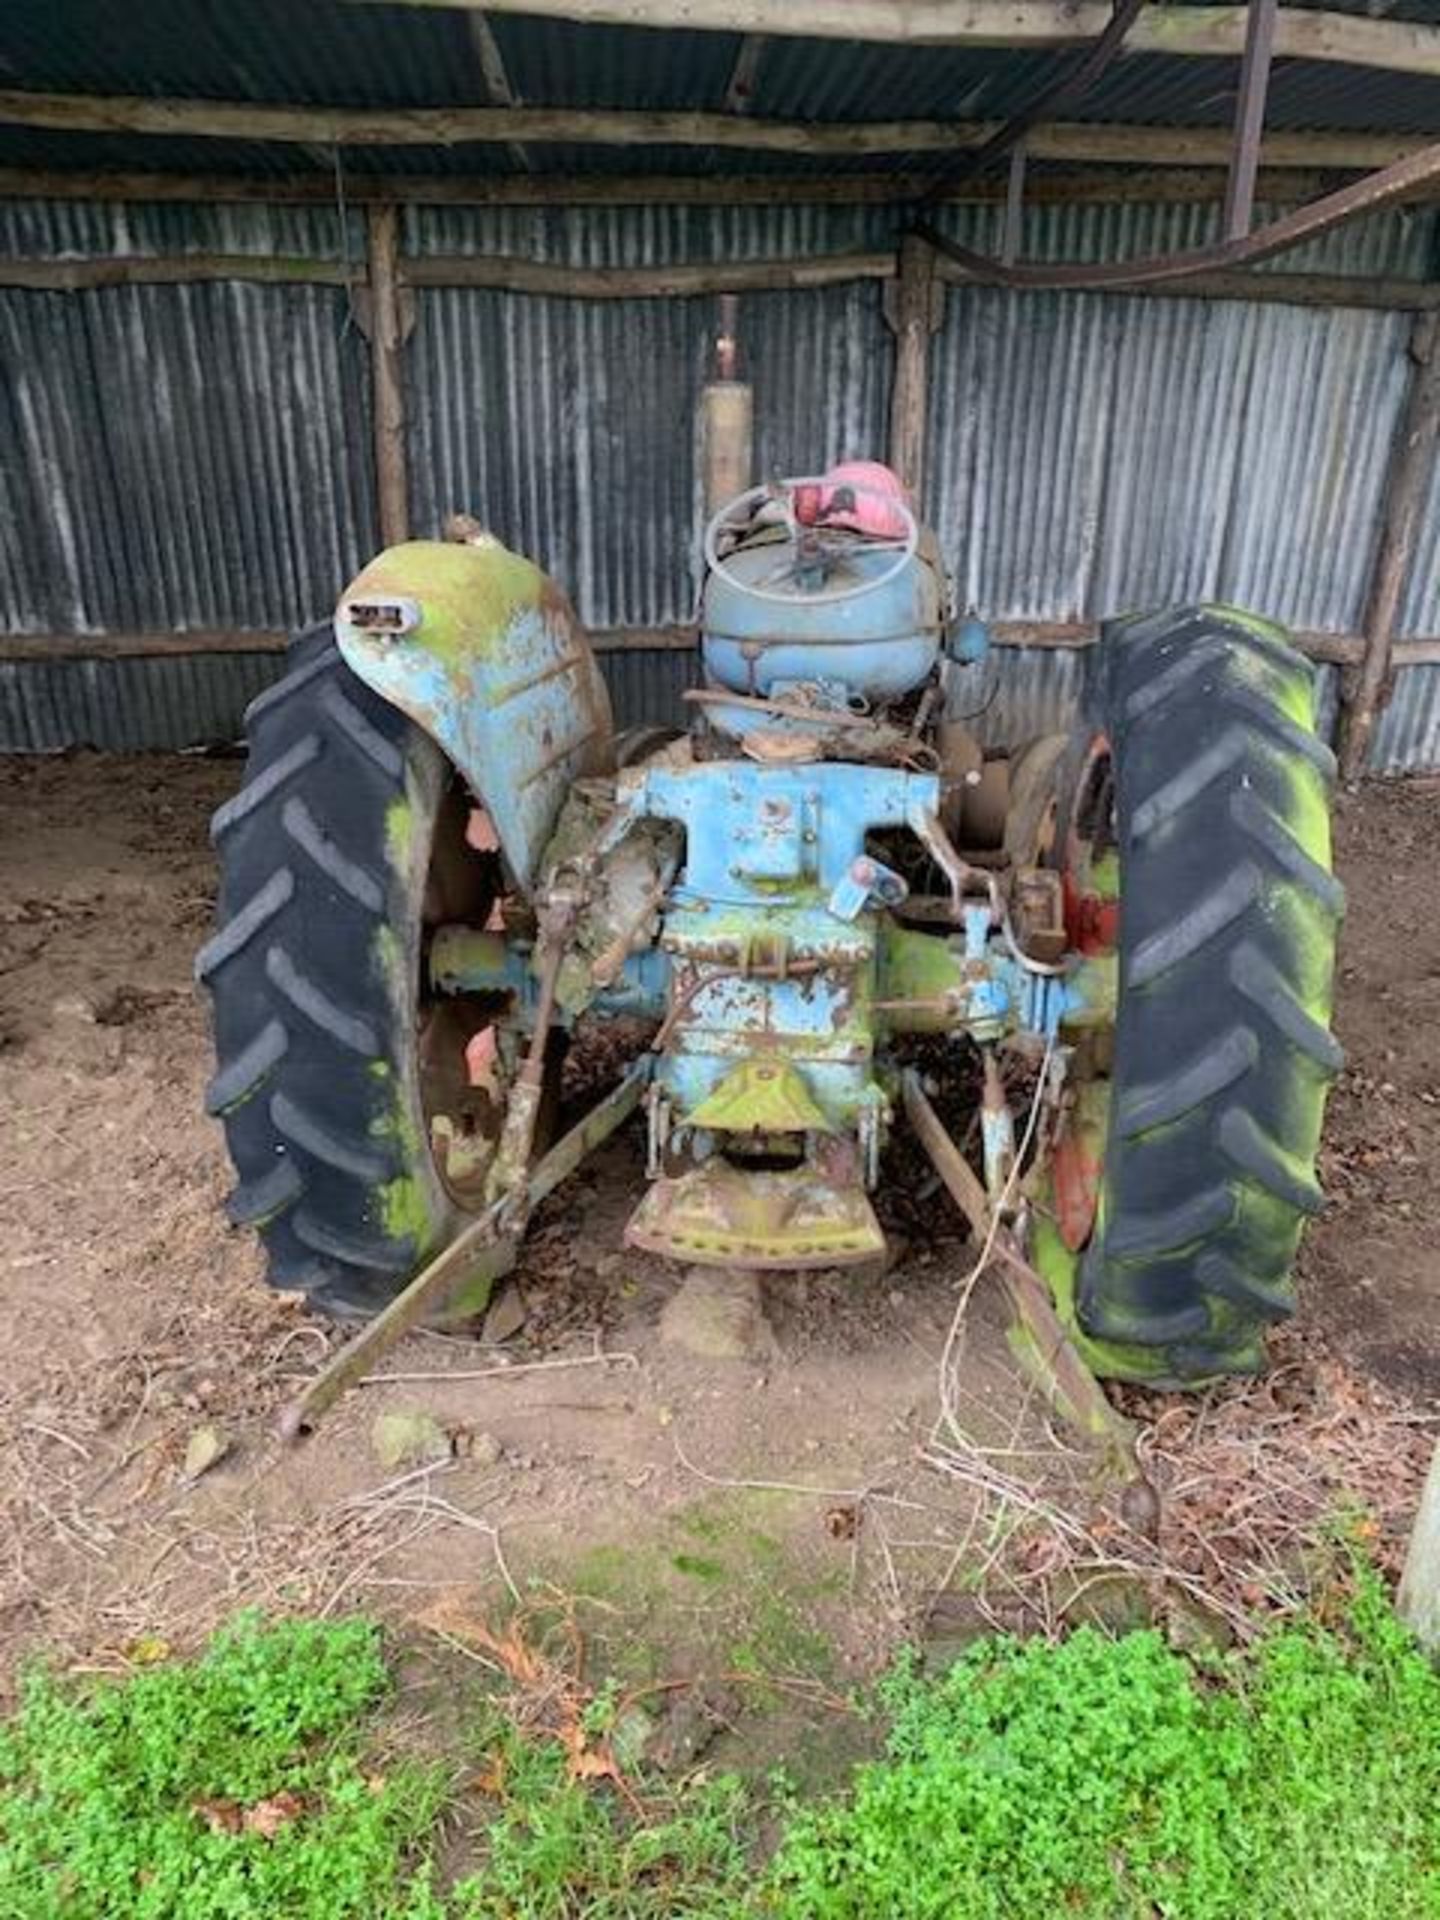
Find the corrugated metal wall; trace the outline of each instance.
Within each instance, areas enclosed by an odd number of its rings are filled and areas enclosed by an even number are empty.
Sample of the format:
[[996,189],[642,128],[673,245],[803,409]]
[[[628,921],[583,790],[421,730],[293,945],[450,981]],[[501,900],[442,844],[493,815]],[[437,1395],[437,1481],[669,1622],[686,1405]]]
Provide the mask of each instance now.
[[[1354,631],[1373,554],[1384,462],[1405,388],[1407,320],[1381,313],[1186,300],[950,288],[932,367],[929,508],[966,599],[993,617],[1071,620],[1202,595],[1233,599],[1310,629]],[[0,295],[0,562],[5,630],[64,634],[296,626],[319,614],[375,542],[365,344],[339,291],[229,285]],[[684,621],[693,608],[700,509],[692,416],[715,319],[709,299],[582,303],[465,289],[418,292],[407,353],[413,522],[424,533],[464,505],[556,574],[591,624],[640,627]],[[892,209],[768,208],[410,209],[401,242],[408,254],[501,252],[602,266],[839,252],[894,244]],[[756,392],[759,472],[814,469],[846,453],[883,451],[893,350],[876,284],[746,298],[741,333]],[[174,661],[17,663],[0,672],[0,748],[43,751],[70,743],[172,746],[234,733],[243,699],[277,669],[274,657],[232,655]],[[128,207],[0,203],[0,251],[30,255],[196,250],[360,257],[357,218],[321,209]],[[1034,257],[1114,259],[1213,237],[1213,207],[1032,208],[1022,249]],[[1435,216],[1413,209],[1347,228],[1278,263],[1287,269],[1423,277],[1434,263]],[[996,738],[1064,723],[1078,661],[1039,650],[1002,656],[987,687],[986,731]],[[1374,740],[1376,769],[1440,764],[1440,669],[1407,669]],[[658,650],[606,659],[624,720],[670,717],[691,670],[686,656]],[[1405,633],[1440,634],[1440,480],[1436,480],[1402,622]],[[943,216],[959,239],[993,246],[996,212],[954,207]]]

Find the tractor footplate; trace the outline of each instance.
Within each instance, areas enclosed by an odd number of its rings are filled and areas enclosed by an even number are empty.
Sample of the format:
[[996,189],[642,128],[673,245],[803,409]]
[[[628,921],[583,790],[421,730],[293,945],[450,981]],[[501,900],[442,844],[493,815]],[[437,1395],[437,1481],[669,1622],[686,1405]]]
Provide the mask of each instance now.
[[885,1240],[869,1200],[860,1185],[835,1185],[813,1167],[758,1171],[740,1168],[717,1157],[677,1177],[656,1180],[625,1228],[626,1243],[659,1255],[705,1265],[735,1265],[772,1269],[802,1269],[860,1264],[884,1252]]

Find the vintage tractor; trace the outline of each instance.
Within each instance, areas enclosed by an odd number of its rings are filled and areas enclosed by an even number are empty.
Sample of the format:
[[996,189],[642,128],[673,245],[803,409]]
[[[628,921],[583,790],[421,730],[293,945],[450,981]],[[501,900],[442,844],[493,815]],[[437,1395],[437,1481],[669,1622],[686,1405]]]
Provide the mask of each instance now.
[[[986,701],[986,630],[952,608],[936,547],[886,469],[858,463],[741,493],[710,520],[689,731],[616,737],[600,670],[564,596],[535,566],[463,520],[450,540],[399,545],[370,563],[251,709],[245,782],[213,820],[222,871],[220,925],[196,964],[214,999],[218,1068],[208,1093],[239,1173],[229,1215],[263,1235],[273,1280],[332,1316],[374,1316],[462,1234],[432,1307],[478,1313],[539,1199],[626,1116],[643,1111],[649,1183],[626,1231],[631,1244],[688,1264],[866,1269],[884,1246],[871,1198],[887,1176],[887,1143],[907,1116],[971,1218],[1044,1282],[1048,1307],[1094,1372],[1181,1385],[1260,1366],[1264,1328],[1292,1308],[1290,1271],[1304,1219],[1321,1204],[1313,1166],[1327,1086],[1341,1059],[1327,1026],[1340,888],[1329,872],[1329,751],[1316,735],[1312,670],[1272,624],[1223,606],[1117,619],[1089,653],[1082,719],[1073,732],[983,754],[967,722]],[[575,1030],[623,1018],[637,1050],[615,1091],[556,1140],[559,1067]],[[947,1059],[970,1073],[977,1171],[940,1124],[932,1086]]]

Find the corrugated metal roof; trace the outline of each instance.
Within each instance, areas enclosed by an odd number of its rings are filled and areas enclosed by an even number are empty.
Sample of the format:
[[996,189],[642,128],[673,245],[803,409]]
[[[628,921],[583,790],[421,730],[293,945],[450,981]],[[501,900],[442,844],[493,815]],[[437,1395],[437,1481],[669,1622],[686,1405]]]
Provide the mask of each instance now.
[[[43,90],[357,107],[446,106],[490,101],[471,18],[459,8],[351,4],[351,0],[245,0],[244,6],[198,7],[190,0],[155,0],[121,11],[107,0],[6,0],[0,83]],[[759,116],[815,120],[1009,117],[1082,57],[1077,49],[1019,51],[962,47],[901,48],[846,40],[803,40],[777,34],[766,42],[750,107]],[[740,34],[595,25],[506,13],[489,19],[514,94],[525,104],[562,107],[720,110],[740,46]],[[1272,77],[1267,123],[1272,127],[1440,132],[1440,79],[1314,61],[1280,60]],[[73,134],[0,125],[0,165],[151,168],[187,171],[324,172],[325,155],[304,146],[123,135]],[[1232,59],[1123,54],[1064,118],[1160,125],[1229,125],[1239,64]],[[583,147],[527,147],[527,164],[547,172],[834,171],[851,164],[725,151]],[[506,174],[519,164],[502,146],[352,150],[346,160],[357,171]],[[879,164],[901,171],[905,156],[884,156]],[[1373,13],[1364,0],[1352,0],[1351,12]],[[1435,22],[1434,6],[1415,17]]]
[[483,98],[478,62],[464,14],[442,8],[347,4],[347,0],[244,0],[242,5],[196,5],[193,0],[144,0],[144,4],[121,9],[108,0],[6,0],[1,68],[6,84],[50,91],[344,105],[458,104]]

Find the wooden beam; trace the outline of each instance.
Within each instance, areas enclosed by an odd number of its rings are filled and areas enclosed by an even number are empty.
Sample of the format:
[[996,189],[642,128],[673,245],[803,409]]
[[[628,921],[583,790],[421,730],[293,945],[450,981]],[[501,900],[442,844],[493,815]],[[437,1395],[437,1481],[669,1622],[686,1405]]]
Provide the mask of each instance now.
[[[998,621],[988,623],[991,642],[1001,648],[1057,650],[1085,649],[1099,642],[1100,626],[1094,622]],[[1364,649],[1360,636],[1316,631],[1295,631],[1289,636],[1293,645],[1316,663],[1346,665],[1357,663]],[[1406,664],[1433,664],[1440,659],[1440,641],[1417,640],[1398,643]]]
[[[194,630],[171,632],[83,634],[0,634],[0,663],[85,661],[137,657],[179,657],[210,653],[266,654],[284,652],[290,640],[284,632],[264,630]],[[1095,644],[1099,628],[1093,622],[1047,622],[998,620],[988,626],[993,645],[1007,649],[1079,650]],[[589,642],[598,653],[619,652],[693,651],[696,646],[696,628],[692,625],[651,628],[602,628],[589,631]],[[1290,636],[1299,650],[1316,662],[1355,667],[1362,660],[1365,643],[1360,635],[1300,631]],[[1396,670],[1421,666],[1440,666],[1440,636],[1395,641],[1391,661]]]
[[370,290],[369,331],[371,354],[373,434],[378,523],[382,545],[388,547],[404,542],[409,536],[408,487],[405,410],[398,274],[398,211],[390,207],[375,207],[367,213],[367,251]]
[[[0,663],[39,662],[57,663],[113,660],[123,658],[173,658],[216,653],[235,654],[280,654],[290,645],[290,636],[282,630],[189,630],[168,632],[69,634],[0,634]],[[587,637],[596,652],[694,651],[697,633],[693,625],[655,628],[613,628],[592,630]]]
[[1358,671],[1342,685],[1339,756],[1341,777],[1350,782],[1363,775],[1378,707],[1383,703],[1395,652],[1394,633],[1434,468],[1440,416],[1440,317],[1430,314],[1416,317],[1409,346],[1412,364],[1408,393],[1392,446],[1381,521],[1381,532],[1363,622],[1363,653]]
[[[1112,15],[1104,0],[844,0],[787,0],[783,7],[770,0],[398,0],[399,4],[465,9],[483,5],[492,13],[520,13],[582,23],[874,42],[901,46],[1038,49],[1071,47],[1097,39]],[[1287,7],[1279,17],[1275,47],[1276,57],[1331,62],[1385,71],[1440,75],[1440,30],[1425,24],[1366,18],[1355,14]],[[1240,56],[1246,29],[1244,8],[1237,5],[1147,6],[1127,39],[1127,51],[1183,57]]]
[[[82,95],[0,90],[0,123],[73,131],[326,144],[331,147],[440,146],[515,142],[745,149],[828,157],[911,151],[948,153],[985,143],[1004,123],[930,121],[789,122],[710,112],[557,108],[455,107],[396,109],[341,109],[146,97]],[[1027,144],[1030,160],[1217,166],[1229,164],[1231,129],[1054,123],[1035,130]],[[1364,133],[1276,132],[1263,144],[1262,165],[1372,170],[1412,157],[1430,144],[1426,137]]]
[[189,630],[169,632],[45,633],[0,634],[0,664],[28,662],[59,664],[134,658],[172,658],[214,654],[265,654],[283,652],[289,641],[286,633],[266,630]]
[[801,290],[866,279],[885,280],[895,273],[895,255],[877,252],[782,260],[687,263],[633,268],[576,267],[507,256],[432,256],[411,258],[402,264],[403,279],[412,287],[474,287],[530,294],[593,299],[683,297],[734,292]]
[[[486,97],[495,105],[512,108],[522,104],[511,83],[501,50],[488,19],[483,11],[476,9],[469,13],[468,21],[470,36]],[[530,170],[532,163],[524,145],[513,143],[507,148],[511,158],[522,172]]]
[[[502,255],[430,255],[395,260],[398,285],[415,289],[468,288],[587,300],[701,297],[714,294],[811,289],[863,280],[891,282],[895,274],[895,255],[875,252],[776,260],[683,263],[632,268],[590,268]],[[275,284],[365,285],[367,267],[334,261],[198,254],[61,260],[0,258],[0,288],[71,292],[115,286],[188,284],[230,280]],[[1290,274],[1239,269],[1192,275],[1176,283],[1139,284],[1109,291],[1123,297],[1222,299],[1309,307],[1421,312],[1440,309],[1440,282],[1352,275]],[[943,259],[935,263],[935,282],[1004,289],[1004,278],[969,272]]]
[[889,463],[917,501],[923,497],[931,337],[943,321],[944,288],[935,275],[935,252],[916,236],[907,236],[900,245],[897,279],[886,290],[886,317],[895,335],[895,354],[889,425]]
[[[914,202],[929,185],[926,176],[902,173],[854,174],[817,171],[801,175],[551,175],[435,176],[352,173],[345,180],[345,197],[350,205],[391,204],[515,205],[519,206],[801,204],[881,204]],[[0,168],[0,199],[334,205],[333,172],[252,177],[210,174]],[[1030,175],[1025,186],[1028,203],[1067,204],[1133,202],[1204,203],[1222,200],[1226,177],[1222,169],[1116,167]],[[1256,193],[1272,204],[1298,203],[1317,197],[1334,184],[1330,174],[1273,168],[1260,175]],[[1005,198],[1004,179],[982,178],[964,182],[944,195],[946,202],[992,204]],[[1440,197],[1428,186],[1410,196],[1417,203]]]
[[[1241,268],[1192,274],[1174,282],[1140,283],[1107,289],[1118,297],[1231,300],[1321,308],[1353,308],[1389,311],[1426,311],[1440,308],[1440,281],[1422,281],[1388,277],[1260,272]],[[1004,289],[1009,285],[1001,273],[971,272],[942,258],[938,264],[938,277],[953,285]],[[1080,292],[1106,292],[1102,287],[1071,289]]]

